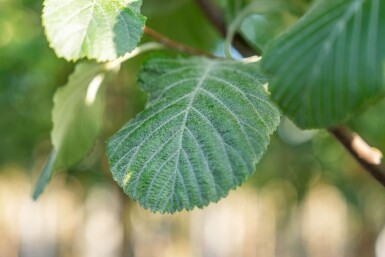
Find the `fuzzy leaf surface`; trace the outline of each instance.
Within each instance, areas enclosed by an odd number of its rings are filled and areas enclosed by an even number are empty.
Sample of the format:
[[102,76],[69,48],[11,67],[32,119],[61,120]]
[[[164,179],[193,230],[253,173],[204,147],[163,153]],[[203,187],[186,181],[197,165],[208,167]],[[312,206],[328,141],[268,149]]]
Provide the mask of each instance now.
[[379,0],[331,0],[322,2],[301,19],[296,25],[272,44],[263,59],[262,66],[270,80],[269,88],[272,94],[272,98],[277,102],[285,114],[292,118],[296,124],[303,128],[321,128],[330,127],[346,121],[354,114],[380,99],[384,96],[384,84],[383,65],[385,58],[385,1]]
[[83,58],[95,59],[99,61],[113,60],[133,50],[139,42],[142,35],[145,19],[140,13],[141,0],[45,0],[42,18],[48,40],[51,46],[59,57],[62,57],[68,60],[77,60]]
[[146,109],[129,122],[108,141],[107,151],[111,169],[114,178],[127,194],[146,208],[163,213],[171,213],[185,209],[190,210],[196,206],[202,207],[227,195],[230,189],[234,189],[253,173],[256,164],[266,150],[269,140],[269,136],[276,128],[279,122],[279,111],[270,100],[268,94],[263,86],[265,79],[260,74],[258,64],[246,64],[230,61],[216,61],[203,58],[178,59],[154,58],[145,64],[140,74],[140,85],[150,95]]

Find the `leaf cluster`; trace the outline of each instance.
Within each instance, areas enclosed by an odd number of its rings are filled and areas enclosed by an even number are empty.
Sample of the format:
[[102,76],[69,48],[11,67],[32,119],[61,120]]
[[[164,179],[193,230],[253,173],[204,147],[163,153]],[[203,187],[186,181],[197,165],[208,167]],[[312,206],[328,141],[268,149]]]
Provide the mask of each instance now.
[[[344,0],[316,2],[299,0],[283,1],[246,0],[242,1],[222,0],[220,4],[225,14],[230,36],[226,39],[225,48],[230,49],[232,36],[239,32],[254,49],[264,52],[261,62],[254,63],[216,58],[198,57],[152,57],[143,66],[138,77],[138,85],[149,95],[145,109],[124,125],[107,143],[107,155],[113,177],[124,191],[144,207],[155,211],[171,213],[185,209],[190,210],[196,206],[202,207],[223,197],[253,173],[258,162],[267,148],[270,136],[278,126],[281,112],[293,120],[301,128],[330,128],[341,124],[384,97],[385,61],[385,2],[380,0]],[[44,0],[43,23],[48,41],[58,56],[67,60],[92,59],[93,62],[80,62],[65,87],[58,90],[54,98],[52,142],[53,153],[38,186],[35,196],[39,195],[55,169],[73,165],[85,156],[101,131],[106,88],[103,81],[125,62],[141,52],[160,47],[156,45],[139,45],[145,26],[146,17],[141,13],[141,0],[90,0],[72,1]],[[181,43],[176,49],[188,51]],[[171,46],[170,40],[159,40]]]

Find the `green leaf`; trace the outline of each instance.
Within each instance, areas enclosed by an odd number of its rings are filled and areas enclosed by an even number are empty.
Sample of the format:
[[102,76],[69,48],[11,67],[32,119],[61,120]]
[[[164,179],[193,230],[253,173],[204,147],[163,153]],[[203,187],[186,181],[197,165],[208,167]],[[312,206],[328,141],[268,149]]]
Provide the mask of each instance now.
[[91,149],[102,127],[104,105],[105,99],[102,84],[108,71],[114,67],[113,64],[100,64],[92,62],[82,62],[77,65],[73,74],[70,75],[67,85],[57,90],[54,97],[54,107],[52,112],[53,126],[51,133],[51,140],[53,145],[53,149],[47,161],[42,170],[34,190],[33,197],[35,200],[40,196],[51,179],[53,172],[58,169],[72,166],[81,160]]
[[70,76],[69,81],[66,86],[58,89],[54,97],[54,106],[52,114],[53,124],[53,128],[51,134],[52,143],[57,153],[57,158],[55,164],[55,168],[59,168],[68,167],[77,163],[90,151],[99,132],[102,126],[104,105],[104,94],[102,84],[107,72],[105,65],[91,62],[85,62],[77,65],[74,73]]
[[117,71],[122,63],[144,52],[156,49],[159,49],[160,45],[156,43],[147,43],[138,47],[132,52],[117,60],[103,64],[91,62],[83,62],[78,64],[65,87],[58,89],[54,97],[54,108],[52,113],[53,127],[51,134],[51,140],[54,147],[41,173],[34,189],[33,198],[36,200],[44,190],[51,178],[54,171],[60,168],[68,168],[80,161],[91,149],[102,127],[105,92],[103,85],[105,78],[112,72]]
[[133,50],[137,45],[142,35],[145,19],[140,13],[141,0],[69,0],[65,1],[59,0],[44,0],[43,22],[48,40],[51,46],[59,57],[63,57],[68,60],[77,60],[85,57],[91,59],[95,59],[99,61],[113,60]]
[[384,96],[384,78],[381,71],[385,55],[385,2],[381,0],[338,0],[336,1],[325,1],[314,8],[287,33],[280,37],[269,49],[263,59],[262,66],[269,76],[272,96],[282,109],[284,113],[293,119],[301,128],[321,128],[333,126],[345,121],[358,111],[378,100]]
[[263,85],[266,81],[260,74],[258,64],[246,64],[230,61],[215,61],[202,58],[180,59],[166,59],[159,58],[148,61],[140,74],[140,83],[143,89],[149,93],[149,101],[146,109],[129,122],[108,141],[107,152],[113,177],[124,190],[128,194],[146,208],[163,213],[171,213],[184,209],[191,210],[194,206],[202,207],[227,195],[228,191],[241,184],[254,170],[256,164],[266,150],[269,140],[269,136],[276,128],[279,122],[279,111],[271,102]]

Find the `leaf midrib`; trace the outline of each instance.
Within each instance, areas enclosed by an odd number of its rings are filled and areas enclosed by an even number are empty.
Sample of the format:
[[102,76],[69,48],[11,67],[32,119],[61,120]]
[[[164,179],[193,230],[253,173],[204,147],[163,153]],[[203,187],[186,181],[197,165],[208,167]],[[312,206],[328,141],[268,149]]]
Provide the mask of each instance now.
[[89,16],[89,20],[85,23],[87,24],[83,34],[81,38],[82,38],[81,42],[81,47],[79,49],[80,52],[84,50],[82,49],[85,47],[87,47],[86,40],[86,36],[87,38],[89,28],[92,20],[93,19],[93,15],[95,10],[95,5],[97,5],[96,0],[94,0],[92,5],[92,9],[90,14]]
[[[201,89],[211,70],[214,65],[215,64],[211,62],[207,62],[207,64],[206,68],[204,72],[193,91],[189,94],[190,101],[189,101],[187,106],[185,110],[184,111],[184,116],[179,134],[179,146],[178,146],[175,154],[177,154],[176,161],[176,165],[178,164],[182,147],[183,139],[187,126],[188,117],[193,106],[194,101],[198,93]],[[141,174],[139,174],[134,187],[133,191],[133,195],[136,195],[137,189],[137,187],[139,183],[139,179]],[[175,180],[176,176],[174,176],[174,181],[173,183],[175,187]],[[175,174],[177,171],[177,169],[175,169]],[[127,173],[126,177],[129,176]],[[127,180],[126,178],[124,179]]]

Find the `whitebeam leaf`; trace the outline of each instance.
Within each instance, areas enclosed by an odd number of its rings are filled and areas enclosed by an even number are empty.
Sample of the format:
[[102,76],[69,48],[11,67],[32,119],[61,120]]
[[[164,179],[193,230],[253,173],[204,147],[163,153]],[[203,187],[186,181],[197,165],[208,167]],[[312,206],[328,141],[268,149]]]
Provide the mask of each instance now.
[[114,178],[124,190],[128,194],[146,208],[163,213],[171,213],[185,209],[190,210],[196,206],[202,207],[227,195],[228,191],[241,184],[254,170],[256,164],[266,150],[269,140],[269,136],[276,128],[279,122],[279,112],[271,101],[263,85],[266,81],[260,74],[258,64],[244,64],[232,61],[215,61],[202,58],[180,59],[165,59],[159,58],[147,61],[140,74],[140,83],[143,89],[149,93],[149,101],[146,109],[129,122],[108,141],[107,151],[111,169]]
[[57,158],[55,164],[55,168],[69,167],[78,162],[86,155],[93,145],[96,138],[102,126],[105,97],[102,85],[108,72],[106,68],[106,64],[100,64],[92,62],[84,62],[78,64],[73,74],[70,75],[67,85],[57,90],[54,97],[54,107],[52,112],[53,126],[51,137],[52,143],[57,154]]
[[99,61],[113,60],[133,50],[137,45],[142,35],[145,19],[140,13],[141,0],[44,0],[43,22],[48,40],[51,46],[59,57],[63,57],[68,60],[77,60],[83,58],[95,59]]
[[54,171],[58,169],[70,167],[80,161],[91,149],[99,133],[102,126],[105,97],[102,85],[109,70],[108,64],[103,64],[92,62],[82,62],[76,65],[74,73],[70,75],[68,83],[56,91],[54,98],[54,107],[52,112],[53,128],[51,132],[51,140],[53,145],[53,149],[41,173],[34,190],[33,197],[36,200],[44,190],[51,178]]
[[384,77],[382,71],[382,67],[385,60],[385,0],[329,0],[323,1],[299,21],[294,27],[275,41],[267,52],[262,61],[262,67],[266,72],[270,80],[269,89],[272,93],[272,97],[279,105],[285,114],[293,119],[301,128],[323,128],[333,126],[345,121],[358,111],[375,102],[384,96]]

